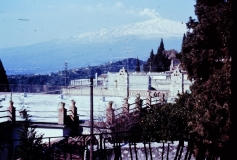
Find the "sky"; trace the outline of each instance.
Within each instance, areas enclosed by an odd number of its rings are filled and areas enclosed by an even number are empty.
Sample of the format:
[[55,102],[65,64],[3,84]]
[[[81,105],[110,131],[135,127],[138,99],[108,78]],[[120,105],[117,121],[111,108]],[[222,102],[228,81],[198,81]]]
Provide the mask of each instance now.
[[195,0],[151,0],[147,1],[143,0],[122,0],[118,1],[114,0],[88,0],[84,1],[74,0],[0,0],[0,48],[4,48],[27,45],[57,39],[66,38],[79,35],[83,33],[95,31],[104,28],[108,28],[138,22],[142,22],[157,17],[185,23],[187,22],[190,16],[195,17],[194,12],[194,8]]

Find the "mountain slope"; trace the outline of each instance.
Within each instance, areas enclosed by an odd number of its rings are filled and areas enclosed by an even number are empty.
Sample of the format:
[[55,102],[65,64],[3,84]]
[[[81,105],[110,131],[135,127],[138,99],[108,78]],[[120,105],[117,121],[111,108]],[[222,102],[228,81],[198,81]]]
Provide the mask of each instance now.
[[0,48],[0,57],[3,62],[8,75],[11,74],[23,74],[32,73],[41,74],[59,71],[64,69],[64,62],[68,61],[68,68],[76,68],[89,65],[92,66],[102,64],[106,62],[115,61],[129,57],[138,58],[145,61],[149,56],[151,49],[157,50],[162,37],[164,41],[165,49],[173,49],[180,50],[182,37],[185,31],[185,27],[181,23],[160,19],[152,19],[152,20],[143,22],[130,24],[107,29],[102,29],[98,31],[83,34],[69,38],[49,41],[28,46],[9,48]]
[[[81,34],[77,36],[72,37],[72,40],[75,41],[92,42],[90,41],[96,42],[100,42],[108,40],[113,40],[115,41],[121,37],[130,36],[140,39],[163,38],[168,39],[166,38],[177,37],[182,37],[183,33],[187,32],[186,31],[186,25],[180,22],[173,21],[165,19],[157,18],[156,18],[143,22],[133,23],[116,27],[110,28],[104,28],[94,32],[92,32]],[[68,40],[67,38],[66,41]]]

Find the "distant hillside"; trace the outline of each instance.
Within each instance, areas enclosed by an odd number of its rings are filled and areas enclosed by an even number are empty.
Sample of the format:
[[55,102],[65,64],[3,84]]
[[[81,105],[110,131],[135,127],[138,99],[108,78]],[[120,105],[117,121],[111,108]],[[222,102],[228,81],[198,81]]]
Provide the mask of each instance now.
[[[61,86],[65,86],[65,83],[70,84],[70,80],[79,79],[85,79],[96,76],[95,75],[96,72],[98,75],[109,72],[118,72],[122,67],[127,68],[129,72],[135,71],[135,70],[137,59],[133,58],[127,58],[129,59],[124,59],[120,61],[112,62],[97,66],[91,66],[83,67],[67,70],[67,79],[65,79],[65,71],[59,71],[54,73],[46,74],[31,74],[13,75],[9,75],[8,78],[10,85],[11,83],[10,87],[11,91],[16,92],[24,92],[22,91],[31,92],[47,92],[51,91],[60,90]],[[141,70],[144,63],[144,62],[140,60],[140,64]]]
[[[55,41],[36,44],[29,46],[10,48],[0,49],[0,57],[4,65],[7,74],[48,74],[52,72],[57,72],[64,68],[64,63],[66,60],[68,64],[68,68],[72,69],[74,68],[88,66],[95,66],[106,63],[112,61],[116,61],[132,57],[136,58],[137,57],[142,60],[147,60],[147,59],[152,48],[156,52],[160,42],[160,38],[148,39],[136,39],[132,41],[132,37],[121,37],[118,41],[114,42],[93,42],[89,43],[69,42],[59,42]],[[165,49],[173,49],[180,50],[181,44],[181,38],[170,38],[164,40]]]
[[[124,67],[128,72],[134,72],[136,67],[137,59],[135,58],[126,58],[128,59],[119,60],[121,61],[112,62],[112,61],[103,65],[97,66],[94,67],[97,68],[101,68],[102,73],[113,72],[117,72],[122,68]],[[140,64],[140,68],[142,69],[142,67],[145,62],[141,60],[139,60]]]

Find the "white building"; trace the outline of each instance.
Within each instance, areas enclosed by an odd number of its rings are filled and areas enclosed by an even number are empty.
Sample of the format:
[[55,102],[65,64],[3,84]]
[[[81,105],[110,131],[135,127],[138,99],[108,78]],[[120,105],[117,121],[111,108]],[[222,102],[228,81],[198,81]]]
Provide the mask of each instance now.
[[[94,81],[95,84],[99,84],[96,86],[104,90],[109,93],[113,94],[113,96],[115,92],[117,96],[124,97],[132,97],[139,93],[142,97],[146,97],[149,90],[152,96],[161,97],[165,97],[166,101],[173,102],[177,96],[178,93],[182,93],[190,90],[189,86],[193,83],[188,80],[187,72],[181,69],[180,65],[176,66],[171,65],[170,71],[162,72],[150,72],[146,73],[142,72],[127,72],[123,67],[120,71],[116,73],[112,73],[108,72],[107,74],[103,74],[97,77]],[[82,79],[80,80],[75,80],[71,81],[71,86],[79,86],[75,84],[81,85],[88,84],[88,80]]]

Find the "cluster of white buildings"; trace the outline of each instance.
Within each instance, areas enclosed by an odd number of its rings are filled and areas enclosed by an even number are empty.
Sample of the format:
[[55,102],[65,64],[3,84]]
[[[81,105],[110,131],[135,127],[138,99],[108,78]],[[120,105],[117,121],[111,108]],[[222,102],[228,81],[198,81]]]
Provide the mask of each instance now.
[[[115,95],[122,97],[133,97],[139,94],[143,97],[147,97],[148,91],[151,93],[151,96],[158,97],[164,97],[167,102],[173,102],[177,96],[177,93],[190,92],[190,86],[192,83],[188,78],[187,72],[183,70],[180,65],[173,66],[173,63],[171,63],[170,70],[165,72],[147,72],[149,73],[141,72],[128,72],[123,67],[119,72],[115,73],[108,72],[107,74],[103,74],[99,76],[95,75],[94,84],[95,89],[101,88],[99,89],[104,91],[99,93],[113,96],[111,95]],[[83,93],[81,90],[88,88],[90,83],[90,79],[78,79],[76,80],[72,80],[69,87],[66,92],[70,94],[70,89],[77,88],[79,93]]]

